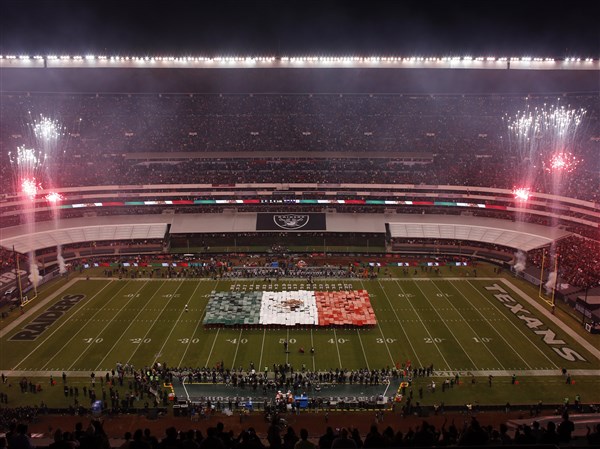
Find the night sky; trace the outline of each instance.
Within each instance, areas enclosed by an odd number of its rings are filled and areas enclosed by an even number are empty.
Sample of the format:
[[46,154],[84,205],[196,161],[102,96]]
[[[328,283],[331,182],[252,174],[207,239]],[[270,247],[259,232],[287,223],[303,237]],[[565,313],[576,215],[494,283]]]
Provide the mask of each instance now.
[[83,54],[186,55],[360,55],[441,56],[452,55],[491,56],[598,57],[600,53],[600,9],[597,2],[574,0],[563,2],[514,0],[440,1],[306,1],[285,0],[271,1],[188,0],[150,1],[128,0],[113,1],[71,0],[0,0],[0,53],[5,54]]

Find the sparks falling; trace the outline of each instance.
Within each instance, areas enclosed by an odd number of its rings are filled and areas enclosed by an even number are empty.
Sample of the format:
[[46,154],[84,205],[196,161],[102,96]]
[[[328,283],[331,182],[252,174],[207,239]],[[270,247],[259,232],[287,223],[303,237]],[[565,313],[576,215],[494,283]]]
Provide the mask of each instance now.
[[62,136],[63,132],[62,128],[57,120],[53,120],[40,114],[40,120],[34,120],[31,125],[32,125],[35,137],[41,142],[48,143],[57,140]]
[[42,174],[45,157],[44,153],[36,149],[20,145],[14,153],[9,153],[9,157],[13,171],[17,191],[23,192],[27,197],[31,199],[35,198],[37,192],[41,187],[39,180],[43,178]]
[[46,201],[54,205],[63,200],[63,196],[56,192],[51,192],[45,196]]
[[528,106],[524,111],[520,111],[513,117],[506,116],[505,121],[507,125],[509,150],[515,163],[513,169],[520,184],[539,187],[556,195],[561,195],[565,182],[569,182],[564,175],[573,172],[579,163],[579,159],[575,156],[580,149],[580,138],[583,119],[586,113],[585,109],[574,109],[557,104],[531,108]]
[[58,119],[49,117],[41,114],[35,118],[30,111],[27,125],[28,137],[34,147],[44,154],[47,159],[44,169],[50,186],[54,186],[59,173],[59,163],[62,157],[67,135],[66,128],[60,123]]
[[550,156],[549,161],[544,161],[543,164],[545,170],[550,173],[556,173],[560,172],[565,173],[570,173],[574,171],[580,161],[571,153],[557,153]]
[[35,199],[37,192],[42,188],[36,181],[34,177],[29,179],[23,179],[21,185],[21,190],[23,194],[24,194],[31,200]]
[[530,194],[530,189],[528,188],[514,188],[512,192],[514,196],[515,200],[519,201],[524,202],[528,201]]

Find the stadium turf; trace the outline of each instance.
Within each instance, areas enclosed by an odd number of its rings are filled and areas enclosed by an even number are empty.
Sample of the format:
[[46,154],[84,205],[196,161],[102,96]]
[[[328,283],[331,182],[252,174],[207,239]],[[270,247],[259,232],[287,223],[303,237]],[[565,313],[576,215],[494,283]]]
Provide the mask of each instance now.
[[[413,367],[433,366],[438,373],[459,371],[463,376],[512,375],[555,375],[564,367],[574,373],[588,374],[600,368],[600,362],[594,348],[550,314],[549,308],[529,298],[524,298],[509,280],[486,278],[396,278],[373,280],[316,280],[317,289],[332,290],[345,289],[344,283],[368,291],[377,317],[377,325],[369,329],[304,327],[300,328],[242,327],[205,329],[201,323],[211,291],[260,291],[271,288],[299,289],[304,280],[281,280],[270,286],[262,280],[174,280],[75,278],[47,297],[40,297],[28,305],[22,318],[2,326],[0,370],[7,373],[28,372],[32,375],[65,371],[82,375],[114,369],[117,362],[133,364],[137,368],[159,361],[171,366],[214,367],[221,363],[227,368],[248,369],[252,363],[258,371],[283,362],[313,370],[376,368],[398,365],[410,361]],[[288,352],[284,350],[283,341],[288,341]],[[315,347],[314,356],[308,350]]]

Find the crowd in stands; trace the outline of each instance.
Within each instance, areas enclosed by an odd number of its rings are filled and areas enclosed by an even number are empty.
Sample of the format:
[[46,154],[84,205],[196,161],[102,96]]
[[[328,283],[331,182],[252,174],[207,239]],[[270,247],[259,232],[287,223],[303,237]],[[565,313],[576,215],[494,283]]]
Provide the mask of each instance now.
[[[409,430],[394,430],[391,425],[379,424],[379,417],[366,434],[361,434],[359,429],[351,426],[334,429],[329,425],[321,435],[301,427],[299,432],[276,416],[269,425],[266,436],[259,436],[254,427],[248,427],[236,435],[233,430],[227,430],[221,421],[206,429],[206,435],[200,429],[178,430],[175,426],[166,427],[164,437],[154,435],[150,429],[137,429],[133,433],[126,431],[121,449],[340,449],[421,447],[484,446],[497,447],[509,445],[531,446],[538,445],[551,445],[558,446],[587,443],[590,447],[597,447],[600,442],[600,424],[589,428],[584,440],[573,437],[574,423],[566,412],[558,422],[550,421],[543,427],[537,420],[530,425],[519,426],[513,435],[505,423],[496,428],[491,425],[482,425],[474,416],[460,424],[444,422],[439,428],[425,420]],[[111,443],[101,420],[93,419],[86,430],[80,421],[72,431],[56,429],[53,434],[54,441],[48,449],[111,449]],[[12,422],[5,437],[0,438],[0,447],[11,449],[30,449],[34,447],[28,432],[28,424]]]
[[[12,149],[27,142],[29,133],[22,125],[40,113],[59,116],[66,131],[59,144],[63,153],[55,158],[47,173],[70,173],[50,181],[56,186],[107,185],[165,183],[306,182],[339,182],[479,185],[507,188],[520,184],[514,167],[523,163],[522,155],[508,150],[506,116],[559,99],[502,95],[485,96],[316,95],[152,95],[5,94],[0,105],[0,138],[4,148]],[[359,152],[367,158],[370,152],[397,152],[435,155],[433,164],[406,166],[392,159],[350,160],[270,160],[253,158],[240,160],[190,160],[179,163],[158,164],[126,159],[122,156],[142,152],[272,152],[275,159],[280,151],[325,152]],[[599,109],[596,95],[589,94],[562,98],[559,103],[587,109],[577,149],[585,163],[563,182],[562,191],[569,196],[598,201],[597,176],[597,142]],[[2,193],[13,192],[14,184],[10,164],[2,162]],[[534,190],[552,192],[551,178],[539,176]]]
[[[61,164],[61,171],[70,175],[60,177],[57,187],[74,187],[99,185],[186,184],[202,184],[225,185],[239,183],[316,183],[327,184],[350,183],[373,184],[410,184],[476,186],[512,189],[526,183],[516,175],[514,162],[497,155],[478,159],[474,154],[462,153],[452,155],[436,154],[431,164],[409,166],[395,163],[393,159],[368,159],[368,152],[362,155],[364,159],[310,160],[267,160],[227,158],[227,153],[222,154],[220,160],[208,159],[181,160],[177,163],[159,163],[147,164],[117,156],[106,159],[90,156],[88,162],[70,161]],[[536,171],[531,191],[549,193],[599,202],[600,196],[597,189],[598,169],[591,164],[579,167],[575,172],[564,175],[559,185],[554,184],[552,175],[542,170]],[[2,187],[2,193],[14,192],[15,187],[11,181],[11,177],[8,172]]]
[[567,283],[573,286],[581,287],[582,289],[600,286],[600,241],[588,239],[573,235],[558,241],[554,249],[546,248],[534,250],[528,253],[528,264],[532,264],[541,269],[543,257],[545,269],[549,271],[547,267],[554,267],[554,261],[553,254],[558,255],[558,273],[560,282]]
[[28,256],[21,254],[15,252],[11,249],[0,247],[0,274],[4,273],[11,270],[16,269],[17,263],[16,258],[18,255],[20,268],[22,269],[27,266],[28,262]]

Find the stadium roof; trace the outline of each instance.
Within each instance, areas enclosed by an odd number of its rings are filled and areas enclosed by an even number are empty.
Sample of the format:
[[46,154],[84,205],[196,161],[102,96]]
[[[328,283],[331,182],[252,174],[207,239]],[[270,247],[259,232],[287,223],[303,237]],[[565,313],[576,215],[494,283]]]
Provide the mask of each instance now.
[[396,67],[379,64],[352,67],[311,65],[305,66],[275,64],[267,68],[257,64],[241,69],[236,69],[227,64],[219,64],[215,67],[194,69],[178,67],[157,68],[151,64],[137,64],[135,68],[119,68],[110,64],[72,66],[64,67],[53,66],[32,68],[0,66],[0,92],[74,93],[164,93],[183,94],[202,93],[225,94],[267,93],[294,94],[324,94],[328,93],[345,94],[361,93],[370,94],[422,94],[426,95],[465,94],[517,94],[522,95],[537,94],[598,93],[599,87],[600,61],[596,61],[575,63],[573,67],[583,68],[571,70],[559,63],[552,63],[552,68],[542,70],[532,69],[514,70],[514,63],[503,62],[489,69],[477,69],[475,64],[464,65],[460,68],[453,68],[450,62],[442,68],[432,68],[410,64],[405,69],[400,62]]
[[[147,239],[163,238],[169,224],[171,234],[206,233],[256,233],[257,213],[230,213],[208,214],[148,215],[114,216],[67,219],[57,222],[42,222],[36,224],[36,232],[28,234],[27,226],[19,226],[3,229],[0,245],[24,253],[48,247],[89,241]],[[566,231],[534,224],[487,218],[439,215],[391,214],[362,214],[328,213],[327,218],[327,233],[385,233],[388,223],[392,237],[444,239],[477,241],[500,245],[526,251],[548,244],[554,240],[570,235]]]

